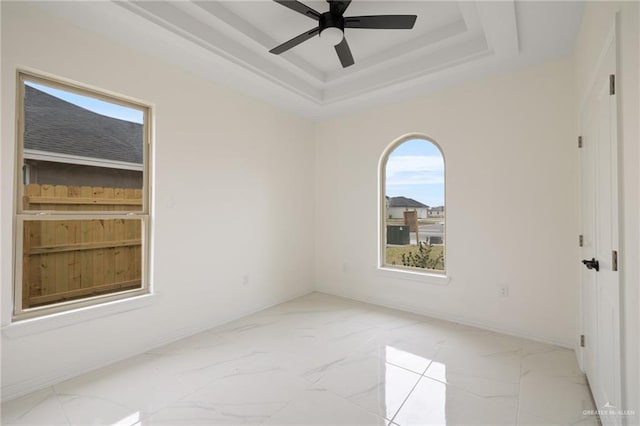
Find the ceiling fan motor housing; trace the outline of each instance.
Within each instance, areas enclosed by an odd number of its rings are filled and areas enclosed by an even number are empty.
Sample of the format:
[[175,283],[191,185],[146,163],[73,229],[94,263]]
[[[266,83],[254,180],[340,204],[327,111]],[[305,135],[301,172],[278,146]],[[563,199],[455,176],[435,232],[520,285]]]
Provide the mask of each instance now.
[[319,21],[320,35],[321,37],[324,30],[331,28],[335,28],[339,29],[344,34],[344,21],[345,21],[343,16],[337,16],[330,13],[332,12],[325,12],[320,16]]

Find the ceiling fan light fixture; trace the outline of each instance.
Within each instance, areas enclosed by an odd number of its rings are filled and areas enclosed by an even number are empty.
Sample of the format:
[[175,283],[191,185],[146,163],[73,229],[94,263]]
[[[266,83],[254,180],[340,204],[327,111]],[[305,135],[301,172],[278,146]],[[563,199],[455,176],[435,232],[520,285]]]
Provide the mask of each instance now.
[[333,46],[343,68],[347,68],[355,63],[348,43],[344,33],[344,28],[357,29],[413,29],[417,15],[389,15],[343,16],[352,0],[326,0],[329,4],[329,11],[322,13],[315,10],[296,0],[272,0],[283,6],[318,22],[317,26],[273,48],[269,52],[278,55],[318,35],[324,42]]
[[328,27],[320,32],[320,38],[328,44],[335,46],[342,42],[344,36],[344,32],[340,28],[334,27]]

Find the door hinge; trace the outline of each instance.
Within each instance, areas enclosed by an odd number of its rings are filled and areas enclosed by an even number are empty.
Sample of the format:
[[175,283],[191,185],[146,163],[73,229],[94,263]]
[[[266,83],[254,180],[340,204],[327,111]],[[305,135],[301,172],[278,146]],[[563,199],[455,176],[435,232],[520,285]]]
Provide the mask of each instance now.
[[579,247],[583,247],[584,243],[584,239],[583,235],[579,235]]
[[585,337],[582,333],[582,335],[580,335],[580,347],[585,347]]
[[613,74],[612,73],[609,77],[609,81],[610,95],[615,95],[615,75]]
[[613,250],[612,253],[612,271],[618,271],[618,252],[615,250]]
[[582,148],[583,144],[582,136],[579,136],[578,139],[578,148]]

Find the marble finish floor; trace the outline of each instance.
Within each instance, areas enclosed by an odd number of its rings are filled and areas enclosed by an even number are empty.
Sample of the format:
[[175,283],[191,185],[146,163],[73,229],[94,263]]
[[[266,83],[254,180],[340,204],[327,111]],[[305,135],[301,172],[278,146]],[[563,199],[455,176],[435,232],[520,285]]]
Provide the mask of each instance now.
[[598,418],[582,414],[594,408],[585,377],[579,369],[573,351],[558,347],[318,293],[313,293],[244,318],[69,380],[2,405],[2,425],[209,425],[232,424],[309,425],[598,425]]

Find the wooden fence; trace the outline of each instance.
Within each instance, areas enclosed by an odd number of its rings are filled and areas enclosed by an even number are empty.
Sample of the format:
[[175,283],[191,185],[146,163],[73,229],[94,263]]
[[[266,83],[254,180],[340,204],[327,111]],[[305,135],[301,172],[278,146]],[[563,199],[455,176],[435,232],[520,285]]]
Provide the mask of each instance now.
[[142,190],[130,188],[125,189],[119,188],[102,187],[29,184],[25,185],[23,205],[25,210],[53,210],[76,211],[142,211]]
[[[142,272],[142,221],[138,219],[76,219],[70,220],[25,220],[23,246],[23,308],[47,305],[53,303],[140,287]],[[142,190],[112,188],[30,184],[25,186],[24,209],[79,211],[93,210],[112,211],[116,210],[139,211],[142,206]]]

